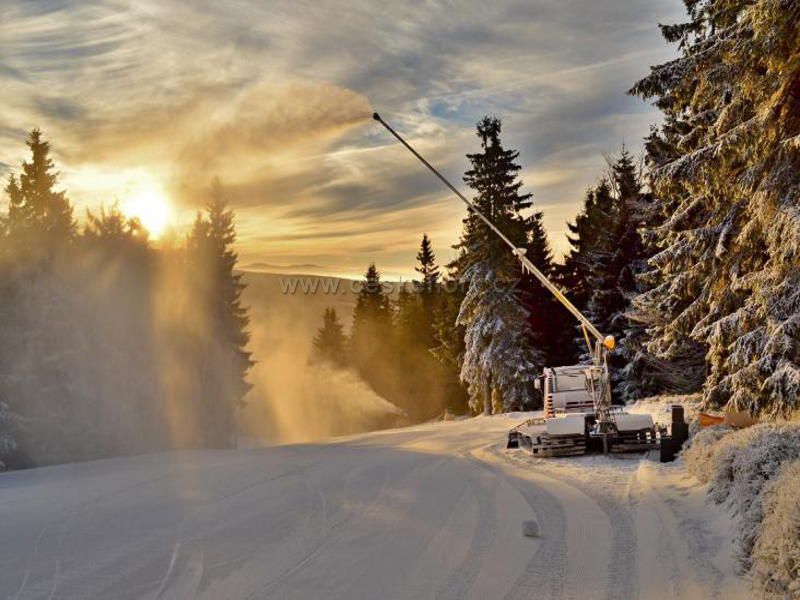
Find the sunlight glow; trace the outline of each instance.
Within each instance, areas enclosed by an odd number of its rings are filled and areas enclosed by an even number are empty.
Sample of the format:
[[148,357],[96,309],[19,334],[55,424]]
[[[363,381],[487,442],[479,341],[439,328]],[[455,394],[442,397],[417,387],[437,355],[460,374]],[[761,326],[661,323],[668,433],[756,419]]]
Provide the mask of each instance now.
[[157,239],[162,235],[173,220],[173,211],[170,203],[162,188],[154,180],[147,180],[142,182],[133,190],[128,198],[123,201],[121,209],[128,217],[136,217],[153,238]]

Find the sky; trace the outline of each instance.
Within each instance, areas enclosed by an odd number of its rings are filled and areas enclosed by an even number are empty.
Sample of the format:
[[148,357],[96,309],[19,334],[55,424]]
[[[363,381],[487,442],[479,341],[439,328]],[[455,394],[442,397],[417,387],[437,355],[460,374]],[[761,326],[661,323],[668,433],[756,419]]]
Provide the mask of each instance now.
[[662,41],[657,25],[682,19],[680,0],[533,0],[381,2],[365,0],[234,0],[230,1],[102,0],[94,1],[4,0],[0,8],[0,171],[3,180],[25,157],[25,135],[37,126],[51,142],[63,185],[80,216],[88,209],[154,193],[169,200],[169,221],[180,234],[207,200],[212,178],[221,178],[236,214],[240,266],[251,268],[358,276],[372,260],[386,277],[410,277],[422,232],[430,234],[441,263],[451,258],[465,208],[369,117],[375,109],[461,188],[467,153],[478,150],[475,122],[486,113],[502,118],[504,145],[519,149],[524,190],[532,192],[557,256],[566,251],[566,224],[579,210],[586,188],[596,182],[622,143],[640,153],[642,139],[660,116],[650,105],[625,93],[651,66],[672,58],[675,52]]

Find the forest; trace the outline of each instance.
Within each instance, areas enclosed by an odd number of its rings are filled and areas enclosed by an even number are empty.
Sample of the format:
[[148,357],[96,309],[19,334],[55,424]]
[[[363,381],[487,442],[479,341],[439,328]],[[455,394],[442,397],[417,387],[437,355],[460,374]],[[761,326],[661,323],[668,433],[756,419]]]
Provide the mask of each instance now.
[[220,182],[213,183],[204,211],[199,212],[187,237],[154,248],[140,222],[127,217],[114,205],[87,214],[84,225],[79,228],[69,198],[58,189],[58,175],[50,155],[50,147],[39,130],[32,130],[27,140],[31,156],[5,186],[9,207],[0,224],[0,459],[9,467],[23,467],[174,448],[231,447],[235,444],[237,414],[250,387],[244,378],[252,362],[247,348],[248,313],[239,301],[242,288],[235,266],[233,215]]
[[[570,251],[562,262],[555,262],[531,195],[522,192],[520,154],[502,145],[500,119],[488,116],[476,124],[480,150],[467,156],[471,168],[462,177],[476,204],[604,333],[614,335],[618,346],[611,356],[614,398],[619,403],[655,394],[702,392],[705,405],[782,418],[796,411],[800,397],[800,61],[798,51],[800,11],[795,3],[761,2],[745,11],[750,2],[686,0],[687,22],[660,26],[664,39],[679,48],[679,57],[654,68],[628,92],[655,103],[664,121],[651,127],[641,165],[624,146],[584,197],[582,209],[569,227]],[[428,418],[444,408],[472,414],[536,408],[539,400],[532,383],[543,367],[569,364],[586,357],[586,345],[574,321],[531,276],[523,273],[509,251],[474,214],[464,218],[456,259],[440,274],[429,237],[423,236],[417,259],[418,282],[392,302],[383,289],[375,264],[369,266],[352,320],[352,335],[346,340],[338,315],[328,310],[315,342],[319,358],[350,364],[383,395],[413,414]]]

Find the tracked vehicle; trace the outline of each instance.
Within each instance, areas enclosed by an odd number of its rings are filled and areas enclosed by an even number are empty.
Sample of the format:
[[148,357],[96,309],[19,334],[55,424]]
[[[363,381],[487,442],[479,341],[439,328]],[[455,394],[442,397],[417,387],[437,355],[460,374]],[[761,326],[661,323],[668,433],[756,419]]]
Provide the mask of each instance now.
[[490,229],[507,244],[525,272],[532,274],[580,323],[592,359],[591,364],[549,368],[545,369],[544,384],[545,418],[527,420],[508,432],[508,447],[525,447],[537,456],[572,456],[585,453],[589,448],[609,452],[642,451],[657,445],[657,430],[650,415],[628,414],[619,407],[612,406],[610,380],[607,355],[615,346],[614,338],[602,334],[526,256],[526,249],[518,247],[468,199],[375,112],[372,117],[378,122],[438,178]]

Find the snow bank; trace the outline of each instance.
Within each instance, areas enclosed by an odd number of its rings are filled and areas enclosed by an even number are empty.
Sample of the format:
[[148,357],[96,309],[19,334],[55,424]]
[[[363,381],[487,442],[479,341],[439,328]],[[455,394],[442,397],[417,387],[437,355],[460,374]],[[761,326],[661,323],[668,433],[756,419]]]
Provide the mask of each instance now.
[[784,464],[777,478],[766,486],[763,493],[764,520],[753,550],[753,566],[754,584],[766,600],[775,600],[800,596],[800,504],[797,499],[800,495],[800,459]]
[[702,483],[708,483],[713,475],[716,455],[720,447],[719,441],[726,435],[732,432],[732,428],[722,425],[718,425],[701,430],[690,438],[687,448],[683,454],[688,470],[696,476]]
[[785,463],[800,458],[800,423],[772,423],[753,426],[744,430],[733,431],[726,427],[718,426],[706,429],[697,434],[685,454],[688,469],[700,480],[709,483],[711,497],[718,503],[729,503],[734,509],[739,518],[737,537],[737,559],[743,571],[749,569],[753,563],[752,552],[764,518],[764,502],[765,490]]
[[738,558],[744,567],[749,568],[752,564],[752,556],[753,546],[764,517],[763,499],[762,494],[767,483],[774,479],[784,463],[800,458],[800,424],[769,425],[750,428],[742,432],[761,429],[743,451],[738,453],[732,462],[733,480],[730,491],[730,496],[740,516],[741,522],[738,538],[739,548]]
[[642,399],[629,404],[625,408],[626,411],[633,414],[647,414],[651,415],[655,423],[667,424],[671,422],[671,408],[673,404],[678,404],[684,407],[684,417],[687,423],[691,423],[696,420],[696,416],[700,409],[702,398],[701,394],[691,394],[689,395],[667,395],[655,396]]

